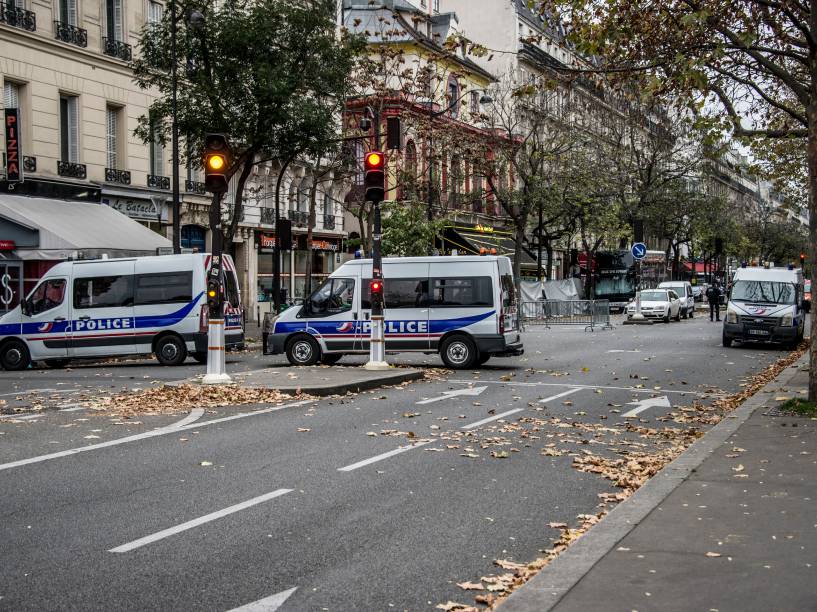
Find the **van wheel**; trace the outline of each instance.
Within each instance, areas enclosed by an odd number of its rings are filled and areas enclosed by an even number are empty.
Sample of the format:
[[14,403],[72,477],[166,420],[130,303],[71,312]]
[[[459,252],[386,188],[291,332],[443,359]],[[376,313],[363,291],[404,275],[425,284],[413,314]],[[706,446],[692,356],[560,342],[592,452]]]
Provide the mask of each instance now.
[[694,314],[694,304],[693,307],[688,311],[687,316],[690,319],[692,319]]
[[488,362],[492,355],[488,354],[480,354],[480,355],[477,361],[477,364],[481,366]]
[[299,336],[287,342],[286,352],[287,358],[291,365],[298,366],[308,366],[315,365],[319,360],[321,356],[320,351],[320,347],[314,339],[308,336]]
[[195,361],[201,364],[206,364],[208,360],[208,352],[204,351],[196,352],[192,353],[192,357],[193,357]]
[[47,367],[55,369],[61,369],[65,367],[69,364],[70,360],[68,359],[51,359],[43,361]]
[[466,336],[460,335],[456,335],[448,338],[444,341],[440,351],[442,359],[446,366],[455,369],[468,369],[472,367],[478,358],[476,346],[472,340]]
[[321,363],[325,365],[333,365],[339,362],[343,355],[339,353],[337,354],[323,354],[321,357]]
[[681,314],[680,307],[678,313],[674,318],[674,320],[677,322],[681,320]]
[[21,340],[12,340],[5,344],[0,351],[0,364],[5,370],[14,371],[25,370],[31,363],[30,354],[26,345]]
[[723,336],[722,342],[723,346],[728,348],[732,346],[733,340],[733,339]]
[[161,365],[174,366],[181,365],[185,360],[187,356],[187,349],[183,340],[177,336],[173,335],[163,336],[156,344],[154,351],[157,359]]

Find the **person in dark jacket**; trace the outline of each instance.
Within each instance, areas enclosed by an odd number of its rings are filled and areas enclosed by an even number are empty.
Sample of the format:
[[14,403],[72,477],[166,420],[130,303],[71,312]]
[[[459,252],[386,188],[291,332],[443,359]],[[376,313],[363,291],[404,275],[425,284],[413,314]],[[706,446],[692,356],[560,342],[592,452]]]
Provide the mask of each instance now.
[[706,296],[709,304],[710,314],[710,321],[720,321],[720,315],[719,306],[721,291],[717,283],[713,283],[706,291]]

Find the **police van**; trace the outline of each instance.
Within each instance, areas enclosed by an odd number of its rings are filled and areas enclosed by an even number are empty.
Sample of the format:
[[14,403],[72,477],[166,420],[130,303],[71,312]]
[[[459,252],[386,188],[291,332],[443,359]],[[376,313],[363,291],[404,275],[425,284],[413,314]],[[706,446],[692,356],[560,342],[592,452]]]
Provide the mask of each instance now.
[[[514,284],[510,260],[500,256],[384,258],[383,263],[385,318],[385,348],[388,353],[408,351],[427,353],[439,352],[444,363],[450,368],[465,369],[486,363],[490,358],[523,354]],[[335,364],[344,354],[367,354],[370,347],[372,261],[360,259],[344,263],[299,307],[290,308],[279,315],[265,318],[263,337],[264,354],[285,354],[292,365]]]
[[[7,370],[22,370],[34,362],[43,362],[50,367],[63,367],[72,359],[106,357],[154,353],[162,365],[179,365],[190,355],[202,364],[207,360],[207,331],[206,280],[211,261],[210,254],[184,254],[178,255],[62,262],[50,269],[18,307],[0,318],[0,364]],[[241,300],[234,263],[226,254],[222,265],[225,308],[225,335],[227,348],[243,347],[244,337]]]

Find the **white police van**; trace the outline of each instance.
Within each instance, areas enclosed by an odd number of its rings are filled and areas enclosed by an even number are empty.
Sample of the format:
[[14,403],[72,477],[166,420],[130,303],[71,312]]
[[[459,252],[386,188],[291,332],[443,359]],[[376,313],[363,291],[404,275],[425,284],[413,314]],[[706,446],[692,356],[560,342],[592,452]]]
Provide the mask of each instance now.
[[[428,353],[439,352],[445,364],[451,368],[464,369],[483,364],[492,356],[522,355],[523,349],[519,329],[515,291],[510,260],[500,256],[384,258],[383,262],[386,351],[390,353],[409,351]],[[264,354],[285,354],[292,365],[334,364],[345,354],[365,354],[369,352],[371,324],[370,282],[372,277],[372,261],[360,259],[347,262],[339,268],[299,307],[292,307],[276,317],[266,317],[263,333]]]
[[[184,254],[163,256],[62,262],[50,269],[21,304],[0,319],[0,364],[7,370],[22,370],[35,361],[54,367],[62,367],[73,359],[145,354],[155,353],[159,362],[165,365],[180,365],[189,354],[203,364],[207,358],[207,331],[206,280],[211,260],[210,254]],[[229,256],[224,256],[223,281],[225,304],[225,335],[228,348],[242,347],[244,342],[242,307],[234,263]]]

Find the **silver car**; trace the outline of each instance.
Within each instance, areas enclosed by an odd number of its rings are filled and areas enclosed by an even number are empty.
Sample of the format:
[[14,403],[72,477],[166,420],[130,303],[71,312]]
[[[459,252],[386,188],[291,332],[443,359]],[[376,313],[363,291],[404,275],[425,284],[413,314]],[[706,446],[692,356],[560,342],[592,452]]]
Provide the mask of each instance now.
[[[681,316],[681,306],[679,297],[673,290],[665,289],[650,289],[640,291],[641,305],[641,313],[645,318],[652,319],[659,319],[667,323],[672,319],[679,321]],[[628,304],[626,311],[628,319],[632,319],[633,315],[636,314],[636,299]]]

